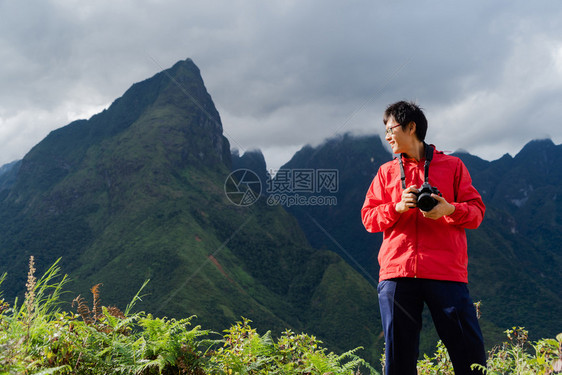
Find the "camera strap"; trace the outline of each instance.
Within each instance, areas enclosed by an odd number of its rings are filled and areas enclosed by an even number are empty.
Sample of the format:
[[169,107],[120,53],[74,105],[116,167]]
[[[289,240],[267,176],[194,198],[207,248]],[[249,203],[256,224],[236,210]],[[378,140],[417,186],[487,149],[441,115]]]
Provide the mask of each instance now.
[[[429,166],[433,156],[434,147],[431,145],[429,145],[424,142],[425,155],[424,174],[424,181],[428,183],[429,171]],[[399,159],[400,170],[401,174],[401,181],[402,187],[405,191],[406,185],[405,180],[406,178],[403,164],[402,157],[404,155],[400,155],[398,159]]]

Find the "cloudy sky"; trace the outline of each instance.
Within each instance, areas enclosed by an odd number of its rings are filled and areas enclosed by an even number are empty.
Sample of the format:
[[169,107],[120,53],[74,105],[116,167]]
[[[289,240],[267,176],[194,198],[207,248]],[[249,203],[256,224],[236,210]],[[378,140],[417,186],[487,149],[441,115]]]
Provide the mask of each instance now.
[[21,158],[52,130],[101,111],[134,84],[188,57],[196,63],[220,113],[226,135],[233,146],[243,151],[259,148],[265,153],[269,168],[277,168],[306,143],[315,145],[340,133],[382,134],[381,115],[387,104],[402,99],[415,100],[424,108],[430,124],[427,140],[448,152],[463,149],[490,161],[509,153],[514,156],[528,140],[550,137],[556,144],[562,143],[562,3],[558,0],[533,2],[514,0],[497,1],[313,0],[162,0],[100,0],[88,2],[73,0],[0,0],[0,165]]

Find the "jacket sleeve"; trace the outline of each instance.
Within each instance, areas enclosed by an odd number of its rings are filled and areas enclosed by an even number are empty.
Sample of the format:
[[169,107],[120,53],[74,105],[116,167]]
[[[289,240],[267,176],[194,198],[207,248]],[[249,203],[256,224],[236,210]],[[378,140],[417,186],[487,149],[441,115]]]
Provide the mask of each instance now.
[[485,211],[485,206],[479,193],[474,187],[469,173],[463,162],[459,158],[455,172],[455,202],[449,202],[455,206],[455,211],[451,215],[443,217],[448,224],[460,226],[467,229],[476,229],[481,223],[483,219]]
[[400,215],[395,209],[395,202],[393,202],[385,187],[385,182],[380,168],[378,172],[373,180],[367,193],[365,199],[361,212],[362,220],[365,227],[368,232],[381,232],[392,226],[399,219]]

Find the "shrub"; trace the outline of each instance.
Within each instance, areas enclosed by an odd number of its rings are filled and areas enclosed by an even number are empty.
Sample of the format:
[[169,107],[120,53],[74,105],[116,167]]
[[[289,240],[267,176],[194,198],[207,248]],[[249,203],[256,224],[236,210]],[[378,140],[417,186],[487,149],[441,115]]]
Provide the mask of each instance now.
[[[369,368],[368,364],[351,351],[339,356],[320,348],[320,340],[305,334],[295,334],[289,330],[275,343],[269,332],[262,336],[249,326],[250,321],[246,319],[233,325],[223,336],[190,324],[194,317],[179,319],[157,318],[143,312],[131,314],[131,310],[148,281],[141,288],[124,312],[115,307],[100,306],[100,284],[92,287],[93,303],[91,310],[82,296],[75,297],[72,305],[77,313],[61,311],[58,307],[60,294],[67,280],[66,276],[55,282],[60,273],[57,261],[40,280],[36,281],[34,263],[31,257],[24,303],[18,307],[17,299],[12,308],[0,298],[0,374],[137,374],[141,375],[160,374],[182,374],[191,375],[214,374],[358,374],[359,367]],[[0,277],[0,285],[6,276]],[[214,335],[218,338],[210,339]]]
[[210,373],[215,374],[315,374],[330,374],[335,375],[342,374],[360,374],[360,368],[364,368],[373,374],[377,372],[367,363],[355,354],[359,348],[347,352],[341,355],[330,353],[320,346],[321,342],[314,337],[304,333],[296,334],[290,330],[286,330],[276,342],[272,339],[270,331],[261,336],[250,325],[250,320],[244,319],[226,331],[224,345],[216,351],[210,360]]
[[[558,334],[556,339],[542,339],[532,343],[528,343],[528,333],[523,327],[514,327],[505,331],[508,340],[502,344],[493,348],[488,354],[486,374],[490,375],[513,374],[525,375],[544,374],[552,374],[562,372],[562,333]],[[440,340],[433,358],[426,355],[424,359],[418,362],[418,374],[455,374],[445,347]],[[482,370],[481,366],[474,365]]]

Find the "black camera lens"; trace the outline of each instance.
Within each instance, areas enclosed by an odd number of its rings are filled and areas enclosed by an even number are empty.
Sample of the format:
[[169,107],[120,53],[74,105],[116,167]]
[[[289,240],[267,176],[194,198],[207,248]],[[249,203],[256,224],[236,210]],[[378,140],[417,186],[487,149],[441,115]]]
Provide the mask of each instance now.
[[427,183],[424,183],[418,193],[417,198],[417,207],[421,210],[427,212],[434,208],[438,204],[437,200],[431,196],[433,192],[434,193],[439,194],[438,190]]
[[417,201],[417,207],[421,210],[426,212],[429,211],[434,208],[437,204],[437,200],[431,196],[431,193],[426,193],[419,194]]

